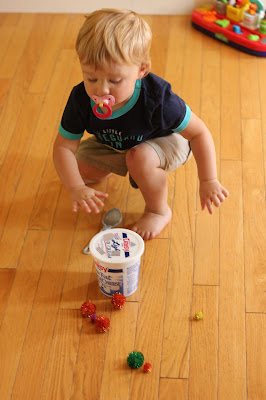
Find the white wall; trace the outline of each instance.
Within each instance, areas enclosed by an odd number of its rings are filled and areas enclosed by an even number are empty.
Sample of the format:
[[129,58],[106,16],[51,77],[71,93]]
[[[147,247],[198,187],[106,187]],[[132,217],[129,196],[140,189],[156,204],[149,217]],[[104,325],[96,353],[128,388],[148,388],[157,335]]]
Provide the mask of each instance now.
[[207,3],[212,3],[212,0],[110,0],[40,0],[0,0],[0,12],[36,12],[59,13],[87,13],[102,8],[118,8],[131,9],[142,14],[190,14],[194,8]]
[[[190,14],[194,8],[206,4],[212,4],[214,0],[110,0],[40,0],[0,0],[0,12],[36,12],[59,13],[87,13],[102,8],[120,8],[131,9],[142,14]],[[263,0],[264,5],[266,6],[266,0]]]

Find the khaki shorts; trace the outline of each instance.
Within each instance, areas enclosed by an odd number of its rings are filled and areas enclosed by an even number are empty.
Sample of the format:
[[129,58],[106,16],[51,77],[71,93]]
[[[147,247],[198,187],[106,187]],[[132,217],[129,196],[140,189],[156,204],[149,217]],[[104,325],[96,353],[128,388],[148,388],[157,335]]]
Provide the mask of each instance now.
[[[97,141],[94,135],[85,140],[81,141],[77,152],[76,157],[78,160],[105,171],[114,173],[125,177],[128,171],[126,163],[126,152],[119,152]],[[173,134],[163,137],[147,140],[146,143],[153,147],[157,154],[160,160],[160,167],[167,172],[174,170],[186,162],[192,155],[189,141],[185,139],[178,133],[173,133]]]

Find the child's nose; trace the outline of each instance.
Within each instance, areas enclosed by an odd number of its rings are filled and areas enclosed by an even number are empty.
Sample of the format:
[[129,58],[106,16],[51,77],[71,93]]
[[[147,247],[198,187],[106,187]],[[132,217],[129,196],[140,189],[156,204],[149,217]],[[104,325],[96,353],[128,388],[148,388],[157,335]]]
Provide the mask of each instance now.
[[110,93],[108,84],[104,82],[100,83],[99,84],[97,87],[97,96],[102,96],[106,95]]

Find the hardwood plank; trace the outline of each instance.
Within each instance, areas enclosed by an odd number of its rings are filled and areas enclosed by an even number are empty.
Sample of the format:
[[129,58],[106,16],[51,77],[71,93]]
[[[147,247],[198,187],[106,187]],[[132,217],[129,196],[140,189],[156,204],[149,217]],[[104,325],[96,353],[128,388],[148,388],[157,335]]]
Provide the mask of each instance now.
[[[77,360],[74,376],[70,400],[85,400],[89,399],[94,400],[98,400],[101,388],[101,384],[104,365],[106,352],[106,347],[109,333],[103,334],[96,332],[94,325],[89,320],[84,319]],[[96,306],[97,315],[104,315],[110,318],[112,309],[110,298],[104,295],[100,292],[96,276],[96,272],[92,273],[89,286],[88,297]]]
[[132,376],[129,399],[135,399],[139,398],[152,400],[158,398],[159,380],[161,351],[158,345],[162,342],[163,328],[163,318],[165,302],[166,281],[168,268],[168,263],[169,241],[166,239],[155,239],[146,243],[142,281],[140,307],[136,335],[135,348],[133,350],[142,352],[146,362],[150,362],[153,368],[152,372],[148,378],[142,371],[136,371]]
[[[0,332],[0,349],[1,359],[0,378],[1,382],[0,389],[0,399],[9,399],[11,395],[15,378],[27,329],[30,318],[35,296],[42,267],[43,258],[46,248],[48,236],[48,232],[40,232],[32,231],[27,235],[20,260],[13,283]],[[14,271],[10,270],[11,274]]]
[[[182,81],[181,96],[187,103],[194,113],[200,116],[201,81],[202,44],[202,35],[199,35],[198,32],[193,29],[188,29],[185,39],[185,43]],[[196,163],[193,156],[185,166],[186,174],[187,175],[186,182],[187,192],[192,194],[188,198],[190,213],[189,211],[190,225],[192,230],[193,244],[195,239],[195,228],[196,196],[198,183]],[[190,18],[189,20],[189,27],[190,25]]]
[[1,268],[0,271],[0,326],[6,308],[6,304],[7,304],[10,292],[13,282],[16,270],[14,269],[9,269]]
[[[0,79],[0,113],[8,91],[10,86],[11,80],[9,79]],[[1,38],[1,34],[0,32],[0,36]]]
[[73,372],[75,366],[77,353],[82,325],[82,318],[79,311],[75,310],[59,310],[57,321],[54,334],[50,353],[44,381],[41,393],[40,400],[63,399],[69,399],[72,384]]
[[240,93],[239,52],[236,51],[228,46],[222,46],[221,49],[221,158],[224,159],[241,160],[241,130],[240,107]]
[[171,234],[170,257],[167,288],[167,299],[166,303],[165,316],[163,340],[163,348],[161,364],[161,376],[175,378],[188,378],[189,356],[190,326],[190,314],[192,290],[193,268],[193,230],[190,225],[188,204],[190,195],[187,189],[187,182],[185,169],[180,168],[176,173],[175,202],[174,200],[172,229]]
[[160,381],[159,400],[187,400],[187,392],[188,380],[186,379],[175,379],[161,378]]
[[[196,223],[195,261],[194,280],[194,284],[213,285],[217,285],[219,278],[218,274],[219,270],[219,209],[215,209],[211,216],[206,209],[203,213],[198,200],[198,211]],[[210,51],[203,51],[204,59],[204,63],[202,67],[202,77],[201,112],[200,116],[210,130],[215,144],[217,159],[217,167],[219,175],[220,151],[220,62],[220,56],[219,47],[212,47]],[[208,262],[206,262],[206,254],[208,254]]]
[[[95,269],[93,259],[91,255],[85,255],[82,251],[92,238],[100,229],[102,214],[93,214],[87,215],[83,212],[79,212],[78,219],[68,263],[62,295],[60,307],[63,308],[77,308],[79,309],[83,302],[87,299],[90,281],[91,279],[91,271],[96,272]],[[97,185],[97,190],[105,190],[106,182]]]
[[14,116],[19,116],[21,112],[26,96],[29,83],[31,81],[33,73],[35,69],[35,65],[38,59],[46,33],[47,26],[49,26],[49,17],[45,16],[41,16],[37,15],[35,19],[35,23],[33,26],[31,34],[28,39],[24,52],[20,59],[16,70],[16,74],[12,77],[12,81],[0,115],[0,123],[2,131],[6,134],[1,136],[0,159],[0,166],[1,166],[14,131],[17,120]]
[[203,320],[198,321],[193,319],[192,323],[191,338],[190,371],[189,374],[189,400],[213,400],[217,398],[217,374],[218,370],[217,365],[218,335],[218,287],[212,286],[194,286],[192,313],[192,317],[194,317],[195,313],[201,311],[205,314]]
[[[203,35],[202,42],[203,49],[202,56],[202,64],[205,65],[211,65],[215,66],[215,64],[218,68],[217,72],[219,71],[221,54],[221,47],[222,47],[220,42],[213,40],[209,36]],[[219,91],[219,79],[217,82],[218,89]]]
[[178,16],[170,15],[168,22],[168,31],[169,33],[167,50],[166,57],[166,62],[164,78],[171,83],[172,88],[174,92],[178,94],[181,93],[183,72],[183,67],[185,48],[185,40],[190,22],[187,16]]
[[18,64],[19,60],[22,55],[26,44],[31,32],[34,23],[35,15],[33,14],[21,14],[20,18],[12,36],[9,42],[9,46],[2,61],[0,65],[0,78],[11,78],[14,74]]
[[0,181],[0,199],[1,203],[0,214],[0,234],[2,235],[5,226],[5,222],[13,200],[21,175],[27,154],[30,147],[32,138],[41,107],[42,100],[42,96],[30,94],[26,96],[23,109],[17,120],[17,124],[12,137],[12,140],[9,147],[3,164],[1,168]]
[[60,46],[64,49],[73,49],[75,52],[75,46],[78,33],[83,24],[85,20],[85,16],[83,15],[76,14],[72,14],[69,16],[69,20],[65,31],[63,40]]
[[261,120],[242,120],[242,146],[243,168],[243,185],[244,207],[244,231],[245,253],[245,274],[246,296],[246,311],[251,312],[265,312],[266,306],[265,289],[266,291],[265,268],[265,229],[266,223],[264,183],[263,168],[263,158],[261,142]]
[[264,155],[264,167],[265,187],[266,185],[266,102],[265,93],[264,89],[266,84],[265,70],[266,66],[266,59],[263,58],[259,63],[258,61],[258,80],[259,86],[261,115],[262,129],[262,135],[263,135],[262,139]]
[[[201,212],[200,203],[198,199],[198,211],[196,223],[195,261],[194,280],[194,284],[205,285],[217,285],[219,280],[219,209],[215,209],[211,216],[207,210]],[[211,63],[203,66],[202,91],[202,96],[201,117],[211,131],[215,144],[217,156],[217,166],[219,171],[219,166],[220,138],[219,140],[220,127],[219,123],[220,119],[220,104],[219,80],[216,78],[219,73],[219,67]],[[206,254],[208,254],[208,262],[206,262]]]
[[265,362],[266,356],[266,345],[265,341],[266,321],[266,314],[247,314],[246,318],[247,334],[247,400],[260,400],[266,398],[266,382],[265,384],[266,366]]
[[1,37],[0,44],[0,59],[2,63],[2,59],[3,60],[8,48],[10,44],[11,39],[14,33],[15,27],[16,26],[8,26],[1,24],[0,29],[0,39]]
[[[66,78],[71,68],[71,50],[63,50],[57,61],[57,65],[47,94],[36,126],[34,136],[25,162],[20,180],[9,213],[0,245],[0,252],[3,251],[3,257],[1,261],[6,267],[12,267],[16,265],[20,253],[23,240],[28,224],[34,202],[35,197],[42,174],[45,162],[53,134],[53,128],[58,115],[58,106],[57,94],[63,91],[65,82],[62,78],[62,73]],[[42,154],[42,157],[36,159],[36,154]],[[20,213],[23,207],[24,212]]]
[[[62,186],[55,169],[53,161],[53,146],[51,146],[48,154],[46,164],[45,162],[43,173],[40,179],[39,186],[37,189],[37,194],[34,200],[33,208],[30,217],[28,225],[30,229],[50,229],[53,221],[53,218],[57,203],[59,194]],[[69,210],[71,213],[71,202],[70,197],[68,202],[69,206]]]
[[245,311],[244,251],[243,240],[243,210],[242,187],[242,167],[240,162],[236,161],[222,161],[221,174],[225,185],[228,189],[230,193],[230,197],[229,202],[225,203],[221,208],[220,245],[220,279],[219,302],[219,375],[218,399],[232,398],[236,400],[242,400],[246,399],[246,374]]
[[[66,192],[62,190],[59,200],[56,214],[51,232],[40,278],[25,339],[13,391],[12,399],[29,399],[34,400],[39,398],[50,349],[59,307],[66,268],[76,223],[76,214],[66,218],[67,213],[66,204]],[[23,384],[30,381],[30,386]]]
[[262,122],[262,131],[265,132],[266,130],[266,105],[265,90],[264,90],[266,83],[265,71],[266,65],[266,59],[264,58],[258,61],[258,81],[260,97],[259,96],[260,106],[260,111]]
[[2,22],[4,26],[17,26],[17,25],[19,22],[21,15],[21,13],[3,13],[4,17]]
[[262,117],[260,113],[259,92],[258,79],[254,79],[254,76],[258,76],[258,65],[256,57],[246,57],[241,54],[240,63],[240,81],[241,115],[241,119],[254,119]]
[[152,20],[152,30],[153,38],[152,42],[150,55],[152,62],[152,66],[151,71],[159,76],[164,77],[165,70],[165,66],[169,33],[168,29],[163,29],[161,28],[169,25],[169,15],[163,15],[159,16],[157,15],[153,15]]
[[[52,143],[45,167],[41,179],[40,184],[29,223],[29,229],[50,229],[52,223],[54,212],[61,187],[60,181],[54,167],[52,155],[53,147],[53,141]],[[62,90],[62,99],[61,106],[58,111],[58,118],[56,118],[56,124],[55,135],[57,134],[60,121],[66,104],[71,91],[73,87],[82,80],[79,60],[76,59],[73,64],[70,75],[66,90]],[[70,210],[71,208],[71,203],[69,202]],[[61,97],[61,93],[57,95]]]
[[[69,20],[69,15],[65,14],[55,14],[54,16],[49,30],[44,45],[36,70],[29,88],[29,92],[34,93],[44,93],[48,87],[57,58],[63,38],[64,33]],[[68,70],[68,66],[66,62],[66,70]],[[71,56],[70,64],[73,60]]]
[[200,116],[201,83],[202,57],[202,45],[203,35],[195,30],[189,28],[185,40],[185,44],[184,59],[183,63],[184,67],[183,74],[183,78],[181,94],[182,97],[193,111],[195,113]]
[[[165,73],[161,76],[171,83],[172,89],[174,92],[180,95],[182,78],[183,70],[183,65],[182,61],[184,57],[184,45],[186,32],[188,24],[187,17],[178,18],[177,16],[168,16],[168,37],[164,37],[167,42],[167,47],[165,57],[166,62],[165,65]],[[175,177],[175,172],[173,171],[168,174],[168,203],[171,209],[173,204],[174,195]],[[170,238],[172,219],[169,224],[165,227],[158,237],[161,238]]]
[[123,310],[113,310],[111,316],[110,327],[110,331],[108,338],[101,388],[99,399],[102,400],[110,399],[123,400],[128,398],[129,389],[131,377],[134,372],[127,366],[127,357],[134,347],[135,335],[138,313],[138,303],[127,303]]

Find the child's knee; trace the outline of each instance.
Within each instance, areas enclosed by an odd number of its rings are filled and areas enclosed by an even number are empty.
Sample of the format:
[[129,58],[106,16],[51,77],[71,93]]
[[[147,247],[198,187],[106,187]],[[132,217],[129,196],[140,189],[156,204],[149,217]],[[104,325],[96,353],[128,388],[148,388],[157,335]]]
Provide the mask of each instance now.
[[132,169],[136,169],[145,170],[145,168],[147,168],[151,169],[153,166],[158,167],[160,163],[159,164],[159,159],[157,154],[154,150],[149,144],[143,143],[142,143],[128,150],[126,156],[126,163],[129,171]]

